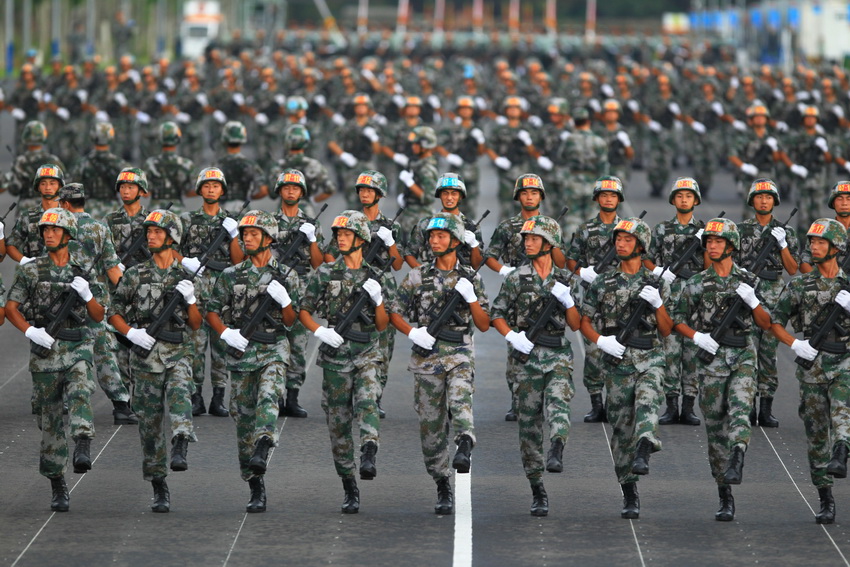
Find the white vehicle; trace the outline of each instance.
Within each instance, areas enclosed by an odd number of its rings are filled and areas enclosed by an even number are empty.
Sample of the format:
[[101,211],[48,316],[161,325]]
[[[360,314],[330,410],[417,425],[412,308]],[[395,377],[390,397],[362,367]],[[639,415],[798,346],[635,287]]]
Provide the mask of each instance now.
[[200,57],[211,40],[218,37],[222,21],[222,16],[220,10],[220,3],[215,1],[191,0],[184,3],[184,14],[180,30],[183,57],[193,59]]

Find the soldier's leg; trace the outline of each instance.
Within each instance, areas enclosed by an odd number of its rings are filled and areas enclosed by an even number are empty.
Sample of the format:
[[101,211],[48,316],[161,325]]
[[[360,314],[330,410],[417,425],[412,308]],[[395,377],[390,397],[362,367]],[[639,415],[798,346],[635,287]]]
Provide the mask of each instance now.
[[[842,442],[850,446],[850,373],[845,370],[834,379],[831,384],[828,392],[830,404],[832,443]],[[846,361],[844,367],[846,370]]]
[[602,398],[605,382],[602,370],[602,362],[601,358],[602,354],[597,345],[588,341],[582,337],[585,345],[585,357],[583,377],[582,376],[583,384],[591,397],[592,407],[591,412],[585,416],[585,422],[599,422],[605,420],[605,411]]
[[40,450],[39,471],[41,475],[50,478],[59,478],[66,472],[69,453],[63,418],[64,388],[64,382],[60,373],[44,372],[32,372],[34,407],[38,409],[37,423],[42,432]]
[[143,459],[142,467],[144,480],[150,481],[155,477],[164,477],[168,475],[167,458],[167,448],[163,430],[165,382],[165,373],[154,373],[134,371],[136,382],[135,396],[137,415],[139,419],[139,433],[142,447]]
[[211,383],[214,388],[220,387],[226,389],[228,385],[229,373],[227,369],[227,357],[226,353],[227,345],[216,333],[208,328],[208,339],[211,357]]
[[205,377],[206,356],[209,334],[209,328],[205,321],[198,330],[190,332],[189,339],[192,344],[192,351],[191,364],[192,378],[194,385],[192,401],[195,415],[200,415],[207,412],[202,396]]
[[97,374],[97,382],[110,401],[115,402],[130,402],[130,393],[121,375],[118,359],[118,345],[114,335],[105,328],[101,323],[94,327],[95,333],[94,352],[94,363]]
[[669,175],[669,158],[666,154],[667,150],[667,146],[664,139],[658,134],[650,134],[649,143],[647,175],[650,186],[650,196],[655,197],[661,196],[665,184]]
[[93,438],[95,434],[93,422],[93,411],[91,403],[91,397],[95,388],[95,382],[91,363],[86,361],[79,361],[64,372],[65,388],[65,400],[68,404],[69,432],[74,441],[83,438]]
[[778,387],[777,356],[778,339],[768,331],[760,330],[757,344],[758,360],[758,368],[757,381],[758,395],[763,398],[774,398]]
[[470,437],[474,445],[475,441],[473,410],[474,374],[473,365],[469,362],[463,362],[450,370],[446,379],[446,403],[451,412],[455,443],[457,443],[461,436],[466,435]]
[[258,384],[255,399],[255,408],[254,435],[255,441],[261,437],[269,437],[274,446],[274,436],[276,424],[279,414],[279,399],[283,394],[286,378],[286,367],[281,361],[269,364],[259,371]]
[[171,438],[178,435],[184,435],[191,441],[196,441],[193,429],[193,423],[191,397],[194,390],[191,367],[188,359],[182,359],[166,371],[164,400],[168,407],[171,427]]
[[798,408],[798,413],[804,425],[808,447],[808,458],[812,483],[816,488],[829,487],[833,485],[833,478],[826,473],[826,468],[831,457],[832,445],[830,441],[830,399],[829,395],[830,385],[800,382],[800,402]]
[[543,401],[545,414],[549,428],[549,442],[559,440],[566,444],[570,430],[570,403],[575,393],[572,375],[573,368],[572,355],[561,354],[555,362],[553,367],[544,375],[544,392]]
[[289,363],[286,368],[286,381],[285,386],[287,390],[290,389],[300,390],[303,385],[306,378],[306,355],[308,343],[308,333],[306,329],[300,322],[297,321],[286,334],[290,349],[290,358]]
[[380,420],[378,411],[377,398],[381,391],[378,372],[380,361],[378,353],[362,361],[356,361],[357,369],[354,373],[351,394],[351,404],[353,413],[357,416],[359,423],[360,442],[361,446],[369,442],[379,445]]
[[663,392],[665,396],[678,398],[682,392],[682,385],[681,387],[683,373],[682,352],[682,336],[677,333],[672,333],[662,339],[666,365],[666,369],[663,376]]
[[726,402],[728,415],[727,428],[729,443],[729,448],[740,447],[746,451],[751,435],[751,426],[749,417],[756,391],[756,367],[751,364],[743,364],[734,369],[729,377]]
[[512,347],[507,344],[506,372],[505,376],[507,385],[511,396],[511,404],[505,418],[506,421],[517,421],[518,416],[516,386],[518,380],[517,375],[521,370],[521,365],[511,357]]
[[340,372],[323,368],[322,399],[322,407],[326,414],[332,451],[336,472],[341,477],[352,477],[355,473],[354,448],[352,433],[353,414],[351,404],[353,381],[353,374]]
[[637,482],[639,477],[631,472],[637,438],[635,436],[635,384],[632,376],[617,373],[613,371],[606,373],[605,381],[608,403],[607,410],[608,420],[612,427],[612,433],[610,445],[614,461],[615,473],[620,484]]
[[661,443],[658,437],[658,411],[662,398],[662,390],[661,383],[664,373],[664,367],[660,365],[651,367],[646,371],[635,377],[634,403],[635,421],[634,435],[635,443],[644,437],[653,443],[653,452],[661,450]]
[[[728,374],[724,372],[709,372],[709,368],[700,368],[699,382],[700,386],[700,408],[703,414],[707,436],[709,461],[712,475],[716,480],[718,484],[725,484],[723,479],[730,448],[725,428],[726,422],[726,395]],[[713,361],[712,366],[719,364]]]
[[436,480],[450,476],[451,472],[449,464],[447,400],[446,374],[416,374],[414,376],[414,403],[419,419],[421,444],[423,456],[427,472]]
[[515,376],[515,390],[517,407],[520,450],[524,471],[528,479],[534,484],[542,478],[544,468],[543,445],[544,397],[546,377],[538,366],[531,364],[518,366]]

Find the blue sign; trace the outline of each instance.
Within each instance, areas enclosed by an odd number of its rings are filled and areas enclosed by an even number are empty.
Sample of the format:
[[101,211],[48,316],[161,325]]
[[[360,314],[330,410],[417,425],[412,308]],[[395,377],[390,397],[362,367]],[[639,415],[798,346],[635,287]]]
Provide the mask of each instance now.
[[755,9],[750,11],[750,20],[753,26],[760,29],[763,25],[763,21],[762,14],[760,10]]
[[769,26],[774,27],[772,28],[777,28],[781,27],[781,15],[779,11],[780,10],[772,9],[768,11],[768,18],[767,16]]
[[[799,9],[795,7],[789,7],[787,14],[788,24],[791,28],[798,29],[800,25],[800,16]],[[819,10],[819,6],[815,11],[816,15]]]

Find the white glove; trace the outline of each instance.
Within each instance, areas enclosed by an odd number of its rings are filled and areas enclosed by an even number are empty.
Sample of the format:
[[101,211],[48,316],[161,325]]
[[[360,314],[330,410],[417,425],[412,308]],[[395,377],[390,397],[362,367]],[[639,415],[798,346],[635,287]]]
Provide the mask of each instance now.
[[637,101],[633,99],[630,99],[630,100],[626,102],[626,106],[634,113],[637,113],[639,110],[639,105]]
[[730,79],[730,86],[732,89],[736,89],[740,86],[740,82],[738,78],[736,78],[738,77],[733,75]]
[[518,333],[512,330],[505,335],[506,341],[516,350],[524,354],[529,354],[534,347],[536,345],[526,337],[525,331]]
[[154,337],[150,336],[145,329],[130,328],[126,335],[127,339],[131,341],[134,344],[148,350],[152,349],[156,343]]
[[522,129],[517,134],[517,139],[521,141],[525,145],[530,147],[533,143],[530,134],[526,130]]
[[406,200],[404,194],[399,194],[397,197],[397,202],[398,206],[402,208],[406,206]]
[[660,133],[662,131],[662,127],[660,123],[654,120],[650,120],[648,124],[649,129],[652,131],[656,133]]
[[213,112],[212,117],[213,115],[214,120],[220,124],[225,124],[223,123],[227,122],[227,117],[222,111],[217,109]]
[[39,327],[29,326],[25,332],[26,337],[36,344],[45,348],[50,349],[55,341],[55,339],[49,335],[43,327]]
[[366,68],[361,70],[361,75],[368,80],[376,80],[376,78],[374,74],[370,69]]
[[529,124],[535,128],[539,128],[543,126],[543,122],[541,118],[535,115],[531,115],[528,119]]
[[167,103],[167,98],[164,92],[157,92],[154,97],[156,102],[157,102],[161,105],[166,105]]
[[480,246],[480,244],[476,237],[474,232],[470,230],[465,230],[463,239],[465,244],[466,244],[471,248],[476,248]]
[[267,287],[267,293],[283,308],[289,306],[292,302],[287,290],[281,283],[276,280],[272,280]]
[[560,134],[559,133],[559,138],[562,142],[565,141],[571,137],[571,132],[567,130],[562,130]]
[[268,125],[270,121],[269,120],[268,116],[264,113],[261,112],[256,114],[254,118],[256,123],[262,126],[264,126]]
[[446,160],[451,166],[458,167],[463,166],[464,162],[462,158],[458,155],[454,153],[450,153],[446,156]]
[[326,98],[325,96],[321,94],[316,94],[318,95],[314,96],[313,101],[316,105],[322,108],[326,106],[327,102]]
[[809,172],[807,168],[804,166],[796,164],[791,164],[790,171],[796,175],[804,179],[808,177]]
[[200,269],[199,275],[204,272],[205,268],[201,268],[201,264],[198,258],[194,257],[184,257],[181,263],[185,270],[190,274],[194,274]]
[[654,275],[660,277],[669,284],[672,284],[677,278],[676,274],[671,271],[660,266],[656,266],[652,271]]
[[593,266],[579,268],[579,274],[582,280],[591,285],[598,276],[598,275]]
[[838,105],[834,105],[831,110],[834,115],[838,118],[840,119],[844,118],[845,114],[843,109],[842,107]]
[[732,123],[732,127],[736,130],[741,132],[745,132],[747,130],[747,126],[745,122],[738,120],[734,120]]
[[396,243],[392,233],[391,229],[382,226],[378,229],[376,233],[377,237],[381,239],[387,248],[392,247]]
[[308,223],[304,223],[299,227],[299,231],[304,234],[305,234],[309,242],[312,243],[316,242],[316,228],[314,224]]
[[70,286],[80,297],[84,303],[88,303],[93,297],[89,284],[85,279],[79,276],[76,276],[71,283]]
[[850,292],[845,290],[841,290],[836,296],[834,301],[843,308],[850,313]]
[[247,348],[249,343],[248,339],[241,335],[240,331],[232,328],[226,328],[220,335],[221,339],[229,346],[244,353]]
[[594,112],[595,113],[600,113],[602,109],[600,104],[598,100],[594,98],[592,98],[588,100],[588,105]]
[[714,113],[718,116],[722,116],[724,113],[723,107],[721,103],[717,101],[711,103],[711,108]]
[[500,169],[505,170],[510,169],[512,164],[510,160],[503,156],[498,156],[494,161],[494,165]]
[[505,125],[508,123],[508,119],[504,116],[498,115],[495,119],[496,124],[499,125]]
[[0,223],[0,240],[3,240],[5,237],[4,228],[4,224],[1,220]]
[[357,158],[348,152],[344,152],[338,156],[340,159],[347,167],[352,168],[357,164]]
[[809,361],[813,361],[818,355],[818,350],[811,346],[809,340],[801,340],[795,339],[791,345],[791,348],[797,356]]
[[343,344],[344,340],[334,329],[320,326],[313,333],[316,338],[334,348],[337,348]]
[[11,112],[11,114],[15,119],[19,121],[24,121],[22,120],[26,119],[26,114],[22,109],[18,108],[14,108]]
[[479,109],[479,110],[483,110],[487,108],[487,102],[483,97],[479,96],[475,97],[475,101],[476,105]]
[[414,176],[412,172],[408,170],[402,170],[399,174],[399,180],[408,188],[414,185]]
[[118,92],[114,95],[114,99],[120,106],[125,107],[128,105],[128,101],[126,97],[123,93],[119,92]]
[[850,161],[846,161],[844,165],[845,170],[847,170],[849,174],[850,172]]
[[617,358],[622,358],[626,347],[617,341],[615,336],[611,335],[603,336],[605,335],[600,335],[596,343],[601,350],[608,354]]
[[171,92],[175,91],[177,86],[175,80],[170,77],[166,77],[163,82],[163,84],[167,90]]
[[537,160],[538,165],[545,171],[551,171],[555,165],[550,158],[546,156],[541,156]]
[[575,302],[570,292],[570,287],[560,282],[556,282],[551,291],[552,295],[559,300],[566,309],[569,309],[575,306]]
[[414,344],[424,349],[429,350],[433,348],[436,338],[431,335],[427,332],[427,328],[423,327],[412,328],[408,334],[408,336]]
[[335,113],[332,117],[332,121],[335,125],[340,126],[344,125],[346,121],[344,117],[340,114],[339,113]]
[[478,301],[477,295],[475,293],[473,284],[466,278],[460,278],[455,285],[454,289],[459,293],[467,303],[473,303]]
[[69,120],[70,116],[70,112],[65,108],[64,107],[60,107],[56,109],[56,114],[61,120],[65,121]]
[[778,151],[779,148],[778,143],[775,137],[771,136],[769,136],[765,141],[766,143],[771,149],[774,152]]
[[35,260],[35,258],[28,257],[26,256],[22,256],[20,260],[19,264],[23,266]]
[[245,104],[245,98],[243,94],[236,92],[238,93],[234,93],[232,97],[232,101],[238,106],[244,106]]
[[701,240],[701,236],[703,235],[704,231],[703,227],[702,229],[701,227],[694,235],[696,238]]
[[183,297],[188,306],[196,303],[195,290],[194,284],[188,280],[182,280],[177,284],[176,289]]
[[772,94],[776,100],[780,101],[784,101],[784,94],[781,90],[777,88],[778,89],[773,89]]
[[231,239],[238,237],[238,223],[235,219],[228,217],[222,220],[222,226],[228,233]]
[[402,167],[408,167],[409,163],[409,159],[406,155],[399,153],[394,153],[392,160],[398,165]]
[[827,153],[829,150],[828,145],[826,139],[820,136],[815,139],[815,144],[822,152]]
[[429,104],[432,108],[437,109],[441,108],[441,101],[436,95],[432,94],[427,97],[427,100]]
[[503,265],[500,269],[498,274],[504,277],[506,277],[511,273],[517,268],[507,265]]
[[758,175],[758,168],[752,164],[744,163],[740,166],[740,170],[745,174],[754,177]]
[[81,89],[77,91],[76,90],[76,95],[83,105],[87,103],[88,96],[88,92],[85,89]]
[[755,309],[760,303],[759,299],[756,296],[754,288],[748,284],[741,282],[736,289],[737,295],[745,302],[750,309]]
[[709,334],[699,332],[695,332],[693,339],[694,343],[700,348],[708,352],[713,355],[717,352],[719,345]]
[[639,295],[640,298],[646,301],[655,309],[659,309],[663,304],[663,302],[658,289],[651,286],[648,285],[644,286]]
[[771,232],[772,236],[776,239],[780,247],[780,249],[784,249],[788,246],[787,242],[785,229],[777,226],[772,229]]
[[701,122],[697,121],[693,121],[691,124],[691,128],[696,132],[701,135],[705,134],[706,132],[706,128]]
[[615,92],[613,88],[609,84],[605,83],[600,86],[600,90],[604,96],[608,98],[612,98],[615,96]]
[[475,139],[478,144],[485,144],[485,138],[482,131],[478,128],[474,128],[470,131],[470,135]]
[[779,132],[786,132],[790,129],[789,128],[788,124],[784,121],[779,121],[776,123],[776,127]]
[[400,94],[397,94],[393,95],[392,100],[397,107],[401,108],[405,106],[406,102],[406,101],[405,97]]
[[374,127],[370,126],[366,126],[362,131],[363,135],[371,141],[374,142],[379,142],[379,136],[377,132]]
[[375,279],[369,278],[363,283],[362,288],[369,294],[370,298],[376,306],[380,306],[383,301],[381,286]]
[[207,107],[205,106],[209,106],[209,103],[208,98],[205,93],[198,93],[195,98],[198,103],[202,106]]
[[668,104],[668,108],[672,114],[676,115],[680,115],[681,113],[681,109],[677,102],[672,102]]
[[191,116],[188,114],[184,112],[179,112],[175,115],[175,119],[179,122],[183,124],[187,124],[191,122]]
[[95,118],[96,122],[109,122],[110,120],[110,116],[106,112],[102,110],[98,110],[95,114]]
[[616,135],[617,140],[626,148],[631,147],[632,144],[629,135],[624,131],[619,131]]
[[135,116],[137,120],[138,121],[143,124],[147,124],[150,123],[151,119],[150,115],[142,111],[137,111],[136,116]]
[[118,267],[122,274],[122,276],[125,271],[126,273],[126,266],[122,263],[119,262]]

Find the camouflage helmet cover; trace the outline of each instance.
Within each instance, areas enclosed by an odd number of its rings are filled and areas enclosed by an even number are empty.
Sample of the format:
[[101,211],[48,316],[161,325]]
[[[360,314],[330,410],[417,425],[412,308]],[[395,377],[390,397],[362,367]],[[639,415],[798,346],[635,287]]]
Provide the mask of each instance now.
[[222,129],[221,138],[223,143],[231,145],[239,145],[247,143],[247,129],[241,122],[235,121],[228,121]]
[[168,210],[162,209],[157,209],[150,212],[142,223],[144,227],[154,226],[163,229],[174,241],[174,245],[179,245],[182,237],[182,224],[178,216],[174,213]]
[[630,217],[619,221],[612,231],[612,242],[616,239],[617,232],[624,232],[633,235],[644,248],[644,252],[648,252],[650,248],[652,236],[652,232],[649,226],[641,219],[637,217]]
[[841,223],[834,219],[820,218],[813,222],[806,234],[807,237],[819,237],[828,240],[834,247],[840,251],[845,251],[847,242],[847,231]]
[[345,210],[335,217],[332,223],[331,228],[334,233],[340,229],[345,229],[350,230],[358,237],[367,242],[371,242],[371,233],[369,226],[368,218],[362,212],[354,210]]
[[175,146],[180,143],[182,136],[182,132],[178,124],[172,121],[164,121],[159,128],[159,135],[160,143],[164,146]]
[[764,178],[753,180],[747,196],[747,205],[752,206],[754,196],[760,194],[771,194],[774,198],[774,205],[780,205],[780,195],[777,186],[772,180]]
[[436,213],[428,222],[424,231],[427,234],[434,230],[443,230],[448,232],[454,238],[463,243],[465,227],[460,218],[456,215],[449,213]]
[[56,207],[45,210],[38,223],[40,233],[45,226],[54,226],[64,228],[69,234],[71,239],[76,239],[77,235],[77,224],[75,216],[67,210]]
[[109,122],[97,122],[92,128],[91,133],[91,137],[94,144],[102,146],[111,144],[114,139],[115,134],[113,125]]
[[388,184],[384,174],[376,170],[365,170],[358,175],[355,185],[355,190],[358,190],[364,187],[373,189],[383,197],[387,195],[388,189]]
[[37,120],[32,120],[25,125],[21,133],[21,140],[24,145],[36,145],[43,144],[47,141],[48,133],[46,127],[43,123]]
[[538,175],[528,173],[519,176],[515,183],[513,200],[518,200],[519,194],[523,189],[535,189],[539,191],[541,195],[541,200],[545,199],[545,188],[542,180]]
[[830,192],[828,203],[829,208],[835,209],[834,203],[837,197],[841,195],[846,195],[850,196],[850,181],[846,180],[842,180],[835,183],[832,188]]
[[440,193],[443,189],[451,189],[459,191],[465,199],[467,196],[467,189],[463,180],[455,173],[444,173],[439,179],[435,188],[435,197],[439,197]]
[[701,238],[703,247],[705,248],[708,236],[717,236],[726,239],[736,251],[740,249],[740,235],[736,224],[731,220],[724,218],[714,218],[707,222]]
[[302,197],[307,195],[307,185],[305,176],[301,170],[289,168],[283,171],[278,177],[274,187],[274,193],[279,194],[284,185],[288,185],[291,184],[299,186],[302,190]]
[[121,185],[125,183],[136,184],[144,194],[148,194],[148,183],[145,172],[142,169],[133,167],[129,167],[121,170],[116,180],[115,186],[115,190],[118,191]]
[[285,132],[284,139],[287,150],[301,150],[307,148],[311,141],[311,136],[309,130],[303,124],[293,124],[288,126]]
[[43,164],[37,169],[33,179],[32,189],[37,192],[39,182],[43,179],[56,179],[59,183],[60,188],[65,185],[65,180],[63,171],[57,164]]
[[80,183],[68,183],[60,188],[58,195],[59,201],[69,201],[85,199],[86,197],[84,186]]
[[255,209],[248,211],[239,221],[238,228],[241,237],[243,229],[251,227],[260,229],[274,241],[278,239],[279,232],[278,229],[278,223],[274,216],[265,211]]
[[435,131],[429,126],[416,126],[411,132],[408,137],[408,140],[412,143],[417,143],[424,149],[434,149],[437,145],[437,139]]
[[599,194],[603,192],[612,192],[617,194],[620,202],[624,201],[624,189],[623,184],[620,178],[615,176],[602,176],[596,180],[593,190],[592,199],[597,200]]
[[669,204],[673,204],[673,199],[676,193],[680,191],[691,191],[696,197],[696,203],[698,206],[701,202],[701,194],[699,185],[695,179],[691,177],[678,177],[671,188],[668,200]]
[[211,181],[216,181],[221,183],[223,190],[223,195],[227,190],[227,183],[223,172],[218,168],[212,167],[201,170],[196,181],[195,188],[198,195],[202,185],[206,182]]
[[558,223],[550,217],[542,215],[537,215],[526,220],[521,227],[520,234],[531,234],[540,236],[554,247],[561,247],[562,243],[561,236],[561,229]]

